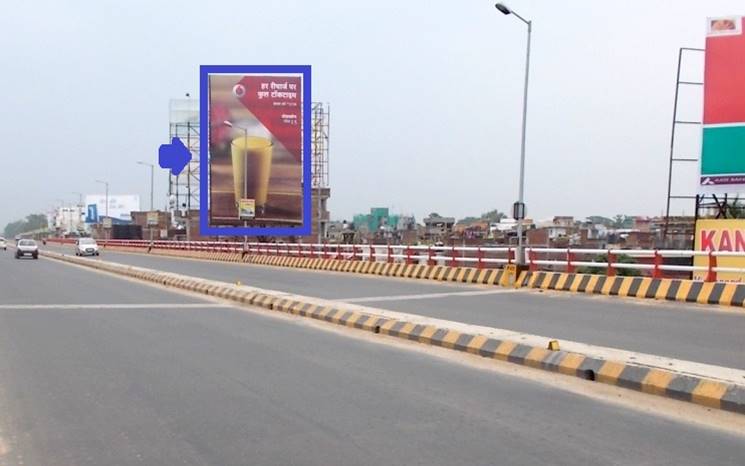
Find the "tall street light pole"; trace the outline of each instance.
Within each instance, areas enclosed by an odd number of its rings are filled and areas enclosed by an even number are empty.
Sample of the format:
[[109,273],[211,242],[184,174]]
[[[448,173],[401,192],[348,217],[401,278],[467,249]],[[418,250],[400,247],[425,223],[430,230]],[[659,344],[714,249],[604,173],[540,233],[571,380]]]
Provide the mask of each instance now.
[[106,202],[105,208],[105,212],[104,214],[107,218],[109,215],[109,210],[108,212],[109,202],[109,185],[108,181],[98,180],[94,180],[98,183],[104,184],[105,186],[105,204]]
[[72,192],[72,194],[74,194],[78,195],[78,205],[79,211],[78,209],[77,215],[78,219],[76,227],[79,231],[81,229],[80,225],[83,220],[83,194],[80,192]]
[[[105,214],[104,214],[108,219],[109,215],[109,185],[108,181],[100,180],[94,180],[98,183],[106,185],[105,186]],[[106,239],[110,238],[109,237],[109,233],[106,234]]]
[[149,163],[141,161],[137,161],[137,164],[150,167],[151,172],[150,175],[150,211],[154,211],[154,164]]
[[80,192],[70,192],[73,194],[78,195],[79,200],[78,205],[81,206],[83,205],[83,201],[82,198],[83,194]]
[[523,221],[525,217],[524,190],[525,160],[528,90],[530,62],[530,53],[532,26],[532,22],[524,18],[512,10],[503,3],[496,3],[495,6],[500,12],[506,15],[513,15],[527,25],[527,42],[524,83],[522,123],[521,151],[518,200],[513,209],[513,216],[517,222],[518,249],[517,260],[518,265],[525,265],[525,260],[523,234]]

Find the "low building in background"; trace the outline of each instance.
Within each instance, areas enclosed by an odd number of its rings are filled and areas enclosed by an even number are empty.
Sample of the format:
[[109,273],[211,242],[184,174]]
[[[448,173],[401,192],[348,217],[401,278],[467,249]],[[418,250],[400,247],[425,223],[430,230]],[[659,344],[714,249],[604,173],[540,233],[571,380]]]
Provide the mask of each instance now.
[[455,222],[455,217],[443,217],[435,213],[433,213],[424,219],[424,236],[422,239],[426,241],[440,242],[444,242],[450,238]]

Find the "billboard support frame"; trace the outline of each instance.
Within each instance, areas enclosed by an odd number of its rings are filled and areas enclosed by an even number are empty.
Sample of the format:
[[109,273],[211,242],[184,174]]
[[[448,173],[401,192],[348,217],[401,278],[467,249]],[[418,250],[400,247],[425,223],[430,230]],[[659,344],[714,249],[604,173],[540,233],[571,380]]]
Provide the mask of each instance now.
[[200,234],[204,236],[306,236],[311,234],[311,201],[312,185],[311,162],[312,155],[311,136],[311,65],[200,65],[200,162],[200,193],[209,193],[209,139],[209,74],[276,74],[289,73],[302,75],[302,181],[303,202],[302,207],[302,226],[296,227],[217,227],[210,225],[209,216],[210,202],[200,199]]
[[681,86],[702,86],[704,81],[693,81],[681,80],[681,72],[684,55],[685,52],[691,53],[696,52],[702,53],[706,50],[700,48],[684,47],[680,47],[678,53],[678,58],[673,112],[672,116],[668,174],[665,220],[662,238],[664,242],[668,235],[671,201],[673,199],[688,199],[695,200],[695,215],[698,217],[699,195],[672,195],[673,166],[677,162],[682,162],[686,163],[695,162],[699,162],[699,158],[687,157],[675,157],[675,151],[676,129],[678,125],[701,125],[702,122],[694,121],[678,120],[678,113],[679,93]]

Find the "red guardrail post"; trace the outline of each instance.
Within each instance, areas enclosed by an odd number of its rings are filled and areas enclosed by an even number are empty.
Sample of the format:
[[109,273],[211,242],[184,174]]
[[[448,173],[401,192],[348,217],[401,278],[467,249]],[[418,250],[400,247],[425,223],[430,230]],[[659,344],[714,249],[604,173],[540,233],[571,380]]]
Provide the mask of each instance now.
[[413,263],[411,256],[411,249],[409,245],[407,245],[406,252],[406,264],[410,264]]
[[353,244],[352,247],[352,255],[351,260],[357,260],[357,250],[356,245]]
[[484,268],[483,257],[483,252],[480,246],[479,246],[477,250],[477,260],[478,258],[477,264],[477,268],[480,269]]
[[717,274],[714,269],[717,265],[717,259],[713,252],[714,251],[709,251],[708,260],[708,270],[705,282],[715,282],[717,278]]
[[428,255],[427,265],[431,266],[435,265],[434,254],[431,246],[428,246],[428,251],[427,249]]
[[613,255],[610,250],[608,250],[607,255],[607,276],[611,277],[616,276],[617,273],[615,268],[613,267],[613,263],[617,261],[616,260],[614,253]]
[[568,248],[566,253],[567,259],[567,268],[566,272],[569,273],[574,273],[575,271],[575,267],[572,263],[575,259],[575,255],[573,254],[569,248]]
[[529,267],[529,271],[533,272],[538,270],[538,266],[535,262],[536,258],[536,253],[533,249],[529,249],[528,252]]
[[375,258],[376,251],[375,247],[372,245],[370,245],[369,248],[369,259],[368,257],[369,262],[373,262],[376,261],[376,256]]
[[508,265],[512,265],[515,259],[515,252],[513,248],[509,247],[508,248],[508,256],[507,254]]
[[662,274],[662,270],[660,269],[660,265],[662,265],[663,260],[662,256],[657,249],[654,252],[654,262],[653,260],[654,268],[652,273],[652,277],[657,279],[662,278],[663,278]]
[[386,261],[389,263],[391,263],[393,262],[392,253],[392,249],[389,243],[387,246],[387,257]]
[[327,244],[328,243],[324,242],[322,248],[322,255],[323,259],[328,259],[328,255]]
[[451,257],[450,266],[452,267],[456,267],[457,265],[456,254],[455,247],[453,244],[451,247]]

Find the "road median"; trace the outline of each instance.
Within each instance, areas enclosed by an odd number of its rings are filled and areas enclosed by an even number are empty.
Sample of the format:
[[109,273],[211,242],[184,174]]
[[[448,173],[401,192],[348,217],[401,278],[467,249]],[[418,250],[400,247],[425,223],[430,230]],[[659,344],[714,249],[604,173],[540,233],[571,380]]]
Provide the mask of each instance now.
[[216,297],[243,304],[319,320],[338,325],[499,360],[590,380],[733,412],[745,414],[745,379],[741,371],[713,366],[714,370],[698,371],[689,369],[669,370],[662,364],[646,364],[635,362],[633,357],[622,357],[619,352],[604,356],[592,351],[583,352],[546,349],[548,339],[528,338],[516,332],[480,327],[381,310],[340,302],[322,300],[283,292],[256,288],[104,261],[85,259],[49,251],[41,251],[42,256],[166,286]]

